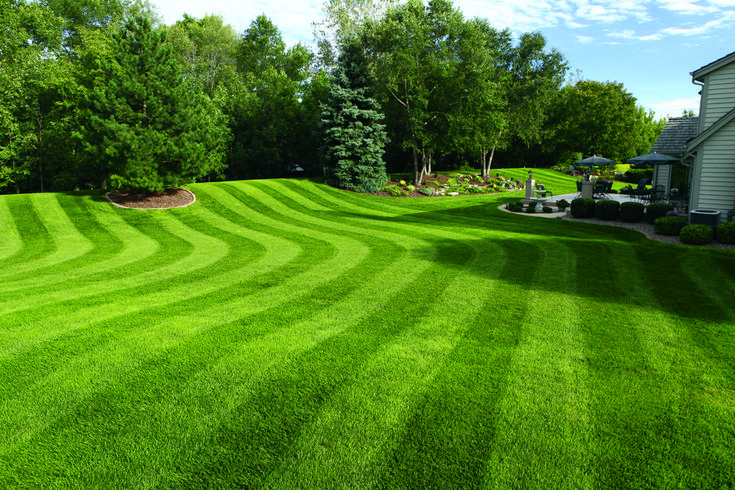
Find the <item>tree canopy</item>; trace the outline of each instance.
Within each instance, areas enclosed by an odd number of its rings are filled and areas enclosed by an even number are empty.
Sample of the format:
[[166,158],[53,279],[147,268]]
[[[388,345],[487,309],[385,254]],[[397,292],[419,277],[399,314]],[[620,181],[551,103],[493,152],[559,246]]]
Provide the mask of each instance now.
[[[647,152],[661,127],[618,82],[582,81],[562,87],[566,66],[562,54],[548,46],[542,34],[498,31],[485,19],[466,19],[451,1],[326,0],[324,22],[316,26],[316,45],[286,45],[277,26],[264,15],[256,17],[245,31],[238,34],[218,16],[184,17],[171,26],[162,25],[149,3],[130,0],[0,0],[0,192],[19,192],[123,186],[157,191],[166,186],[204,179],[240,179],[323,174],[326,164],[331,179],[339,172],[334,162],[344,162],[351,170],[344,174],[344,186],[358,174],[375,183],[383,180],[382,172],[411,171],[417,184],[435,167],[448,170],[478,164],[486,177],[495,158],[506,166],[563,164],[575,153],[600,153],[623,162],[629,155]],[[369,160],[377,165],[360,167]]]

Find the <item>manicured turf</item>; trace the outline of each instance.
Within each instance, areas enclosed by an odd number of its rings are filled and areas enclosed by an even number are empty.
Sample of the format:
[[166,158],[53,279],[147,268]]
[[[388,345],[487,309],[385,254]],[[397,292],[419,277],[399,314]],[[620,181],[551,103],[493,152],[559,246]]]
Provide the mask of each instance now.
[[[732,488],[735,475],[735,253],[663,244],[630,230],[504,213],[497,206],[519,194],[416,199],[374,197],[339,191],[308,180],[272,180],[191,185],[198,202],[183,209],[142,211],[113,208],[99,193],[0,196],[0,434],[0,488],[646,488],[657,487]],[[574,191],[574,178],[534,171],[557,194]],[[524,178],[521,170],[506,171],[506,177]]]

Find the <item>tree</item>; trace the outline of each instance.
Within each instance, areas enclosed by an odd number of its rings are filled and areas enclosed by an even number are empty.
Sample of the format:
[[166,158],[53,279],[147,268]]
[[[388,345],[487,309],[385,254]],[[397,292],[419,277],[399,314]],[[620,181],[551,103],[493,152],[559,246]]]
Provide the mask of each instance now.
[[316,133],[319,120],[319,99],[324,97],[324,77],[310,70],[312,56],[304,46],[296,45],[287,50],[278,30],[267,17],[261,15],[251,23],[250,27],[243,35],[237,50],[238,80],[229,87],[229,96],[222,101],[225,113],[229,116],[233,139],[228,156],[227,178],[231,179],[279,177],[303,170],[313,172],[318,166],[318,141]]
[[561,54],[555,50],[545,52],[546,42],[541,33],[526,33],[521,36],[517,45],[512,45],[510,34],[505,31],[498,36],[491,34],[499,44],[498,71],[503,102],[503,109],[500,123],[497,127],[490,147],[490,158],[486,159],[485,146],[481,151],[481,163],[483,175],[487,178],[496,149],[505,149],[513,140],[527,145],[540,142],[543,137],[543,124],[547,117],[547,112],[560,88],[566,72],[566,64]]
[[379,123],[383,118],[377,101],[370,96],[367,81],[362,68],[355,59],[359,54],[359,47],[351,44],[340,56],[338,65],[332,74],[328,102],[323,107],[321,122],[323,137],[321,153],[327,176],[334,181],[334,186],[358,192],[378,192],[388,181],[383,160],[384,146],[388,140],[384,125]]
[[326,18],[321,22],[313,24],[315,41],[317,48],[319,61],[324,68],[333,67],[337,61],[339,54],[355,37],[367,21],[379,21],[388,9],[397,4],[397,0],[326,0],[323,4],[323,11]]
[[623,162],[639,154],[648,152],[656,138],[658,125],[654,121],[654,115],[637,106],[635,97],[625,90],[621,83],[603,82],[581,80],[574,85],[567,85],[562,89],[554,106],[552,122],[555,132],[551,148],[556,154],[568,159],[570,154],[579,153],[586,155],[601,155],[619,162]]
[[238,40],[234,29],[228,25],[224,25],[221,16],[207,15],[201,19],[197,19],[185,14],[183,19],[167,30],[167,40],[174,46],[174,50],[181,64],[187,67],[187,75],[195,78],[207,95],[213,97],[218,86],[229,81],[234,71]]
[[468,98],[474,89],[467,82],[476,78],[472,76],[471,49],[465,49],[465,43],[473,39],[473,32],[464,21],[462,14],[456,10],[448,0],[431,0],[426,7],[420,0],[412,0],[391,10],[378,22],[366,22],[362,35],[377,92],[382,106],[386,113],[392,138],[413,154],[414,184],[421,185],[423,174],[420,169],[426,169],[434,152],[442,145],[441,133],[448,130],[452,116],[460,110],[462,101]]
[[4,19],[0,33],[0,188],[14,185],[16,193],[21,191],[21,183],[39,168],[41,145],[42,114],[40,100],[48,82],[51,63],[46,58],[58,52],[61,40],[59,34],[60,21],[48,8],[36,3],[26,3],[21,0],[1,0],[0,5],[0,18]]
[[112,36],[113,56],[101,62],[101,76],[88,98],[88,114],[87,123],[80,133],[87,151],[99,165],[98,173],[115,187],[155,192],[203,177],[222,168],[224,151],[227,135],[225,120],[209,98],[183,77],[181,68],[176,62],[163,32],[152,28],[151,22],[146,16],[135,16]]

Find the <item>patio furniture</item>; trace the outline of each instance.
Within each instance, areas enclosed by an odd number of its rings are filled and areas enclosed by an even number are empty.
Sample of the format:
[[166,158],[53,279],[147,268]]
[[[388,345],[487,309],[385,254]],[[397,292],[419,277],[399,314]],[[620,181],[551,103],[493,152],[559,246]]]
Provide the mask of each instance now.
[[634,193],[636,197],[640,200],[646,200],[650,199],[651,189],[646,189],[646,185],[648,181],[647,177],[640,180],[638,185]]
[[599,199],[603,199],[609,197],[607,193],[609,191],[612,189],[612,182],[603,181],[599,181],[595,182],[593,193],[593,198]]

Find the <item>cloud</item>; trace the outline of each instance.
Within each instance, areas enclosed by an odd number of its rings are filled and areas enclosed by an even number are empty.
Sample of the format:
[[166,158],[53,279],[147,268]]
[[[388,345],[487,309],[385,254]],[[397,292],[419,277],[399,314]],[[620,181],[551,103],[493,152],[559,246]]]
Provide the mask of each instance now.
[[700,97],[693,97],[691,98],[681,98],[670,100],[654,102],[640,102],[641,106],[648,110],[653,110],[655,113],[655,118],[659,119],[671,117],[679,117],[683,115],[684,110],[693,110],[697,114],[699,110],[700,102]]

